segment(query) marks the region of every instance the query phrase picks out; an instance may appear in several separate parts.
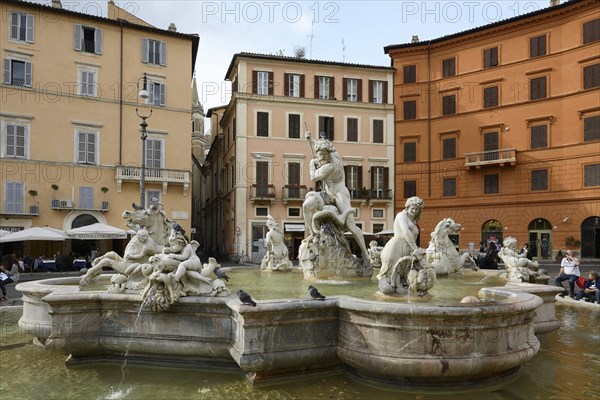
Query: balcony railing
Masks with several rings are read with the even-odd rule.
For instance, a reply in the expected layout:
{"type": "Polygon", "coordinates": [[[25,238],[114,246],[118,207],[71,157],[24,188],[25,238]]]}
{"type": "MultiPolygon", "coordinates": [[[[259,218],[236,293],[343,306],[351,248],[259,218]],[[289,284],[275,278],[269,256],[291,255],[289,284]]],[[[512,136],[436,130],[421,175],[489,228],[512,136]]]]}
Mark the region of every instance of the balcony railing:
{"type": "Polygon", "coordinates": [[[392,190],[390,189],[371,189],[370,192],[370,199],[373,200],[391,200],[392,198],[392,190]]]}
{"type": "Polygon", "coordinates": [[[0,208],[0,214],[6,216],[38,216],[40,212],[40,208],[39,205],[32,205],[28,206],[23,204],[8,204],[0,208]]]}
{"type": "Polygon", "coordinates": [[[252,201],[257,200],[267,200],[274,201],[276,196],[275,185],[259,185],[253,184],[250,189],[250,197],[252,201]]]}
{"type": "Polygon", "coordinates": [[[369,196],[369,192],[365,189],[366,190],[358,189],[349,189],[350,195],[352,200],[367,200],[369,196]]]}
{"type": "MultiPolygon", "coordinates": [[[[190,183],[190,172],[186,170],[165,169],[159,168],[145,168],[145,182],[160,183],[166,188],[169,184],[179,184],[183,185],[184,195],[187,195],[190,183]]],[[[141,180],[141,167],[136,167],[117,165],[116,168],[116,179],[119,192],[122,182],[133,182],[141,180]]]]}
{"type": "Polygon", "coordinates": [[[103,211],[109,211],[109,202],[106,200],[91,202],[87,200],[76,202],[72,200],[66,199],[51,199],[51,208],[55,210],[80,210],[103,211]]]}
{"type": "Polygon", "coordinates": [[[516,162],[516,148],[511,148],[507,149],[503,149],[488,151],[473,153],[465,153],[465,167],[479,167],[487,165],[500,165],[509,164],[514,165],[516,162]]]}
{"type": "Polygon", "coordinates": [[[285,185],[282,190],[283,200],[284,202],[297,200],[302,201],[306,197],[307,189],[306,185],[285,185]]]}

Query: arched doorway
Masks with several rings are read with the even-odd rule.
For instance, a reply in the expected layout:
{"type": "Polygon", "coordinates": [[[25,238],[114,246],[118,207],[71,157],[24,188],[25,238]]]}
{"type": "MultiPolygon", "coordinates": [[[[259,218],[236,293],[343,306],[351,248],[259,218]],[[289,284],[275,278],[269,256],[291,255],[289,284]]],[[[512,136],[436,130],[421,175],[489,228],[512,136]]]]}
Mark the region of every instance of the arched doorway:
{"type": "Polygon", "coordinates": [[[532,258],[550,259],[552,255],[552,224],[547,220],[542,218],[538,218],[531,221],[528,226],[529,238],[529,250],[532,258]]]}
{"type": "MultiPolygon", "coordinates": [[[[98,240],[72,240],[71,246],[71,250],[75,258],[85,258],[89,255],[91,255],[93,250],[97,251],[98,247],[98,240]]],[[[90,225],[99,222],[97,218],[92,215],[83,213],[84,214],[80,214],[73,218],[70,229],[72,229],[90,225]]]]}
{"type": "Polygon", "coordinates": [[[503,226],[499,221],[495,220],[488,220],[483,224],[482,228],[482,232],[481,241],[486,245],[492,241],[499,243],[503,242],[503,226]]]}
{"type": "Polygon", "coordinates": [[[592,216],[584,220],[581,225],[581,258],[600,258],[600,217],[596,216],[592,216]]]}

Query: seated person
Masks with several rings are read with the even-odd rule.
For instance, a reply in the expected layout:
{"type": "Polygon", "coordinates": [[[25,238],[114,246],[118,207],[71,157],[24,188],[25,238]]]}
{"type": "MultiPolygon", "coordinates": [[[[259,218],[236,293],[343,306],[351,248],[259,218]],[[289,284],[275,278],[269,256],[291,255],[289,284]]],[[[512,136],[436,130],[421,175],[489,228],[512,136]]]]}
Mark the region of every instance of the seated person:
{"type": "Polygon", "coordinates": [[[555,278],[555,282],[558,286],[563,287],[562,282],[567,281],[569,282],[569,290],[568,295],[573,298],[575,297],[574,287],[576,282],[580,275],[579,265],[580,263],[578,259],[574,257],[572,250],[566,250],[566,257],[563,258],[561,262],[561,267],[559,271],[559,275],[555,278]]]}
{"type": "Polygon", "coordinates": [[[500,260],[495,246],[492,242],[488,247],[487,251],[483,257],[479,257],[478,261],[478,265],[480,269],[498,269],[498,263],[500,260]]]}
{"type": "Polygon", "coordinates": [[[596,271],[592,271],[588,273],[588,279],[584,288],[578,290],[575,300],[579,300],[585,298],[589,299],[589,301],[593,303],[595,299],[596,304],[600,304],[600,280],[599,275],[596,271]]]}

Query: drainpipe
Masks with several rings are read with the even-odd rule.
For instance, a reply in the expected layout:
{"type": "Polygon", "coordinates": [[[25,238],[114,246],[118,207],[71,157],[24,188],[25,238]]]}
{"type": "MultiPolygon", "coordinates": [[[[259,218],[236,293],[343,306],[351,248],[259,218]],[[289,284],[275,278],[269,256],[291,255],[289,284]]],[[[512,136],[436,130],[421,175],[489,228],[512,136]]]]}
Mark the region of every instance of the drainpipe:
{"type": "Polygon", "coordinates": [[[122,153],[123,131],[123,23],[121,19],[119,19],[120,27],[120,71],[119,94],[119,153],[118,164],[121,165],[122,163],[122,153]]]}
{"type": "Polygon", "coordinates": [[[427,55],[428,73],[428,92],[427,96],[428,102],[428,117],[427,130],[428,134],[427,138],[428,144],[428,196],[431,197],[431,76],[430,57],[431,43],[429,40],[428,45],[427,55]]]}

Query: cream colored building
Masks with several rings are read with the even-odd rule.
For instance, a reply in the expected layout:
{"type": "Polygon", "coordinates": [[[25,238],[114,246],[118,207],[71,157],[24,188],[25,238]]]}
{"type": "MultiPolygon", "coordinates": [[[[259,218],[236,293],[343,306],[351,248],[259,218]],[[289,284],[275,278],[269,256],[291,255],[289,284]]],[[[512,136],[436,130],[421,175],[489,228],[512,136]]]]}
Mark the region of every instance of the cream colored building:
{"type": "Polygon", "coordinates": [[[480,241],[501,240],[509,236],[517,237],[520,245],[527,242],[535,258],[551,258],[561,249],[572,248],[586,258],[600,258],[600,18],[598,1],[574,0],[488,25],[429,41],[391,45],[385,48],[396,70],[394,92],[397,140],[396,147],[396,208],[401,209],[407,197],[418,195],[424,199],[426,209],[420,223],[423,232],[431,232],[441,218],[452,217],[464,226],[459,237],[454,238],[462,249],[468,249],[471,242],[477,248],[480,241]]]}
{"type": "Polygon", "coordinates": [[[0,112],[2,146],[0,155],[1,183],[0,229],[16,230],[36,226],[48,226],[66,230],[95,221],[125,228],[121,213],[140,201],[140,177],[142,154],[140,119],[135,113],[138,101],[140,114],[152,116],[147,121],[145,195],[159,199],[169,216],[189,231],[191,224],[191,140],[192,76],[199,40],[199,36],[178,33],[174,27],[158,29],[108,2],[108,18],[70,11],[61,8],[14,0],[0,0],[0,16],[3,22],[0,32],[0,42],[3,76],[0,86],[2,100],[0,112]],[[138,99],[145,73],[150,100],[138,99]]]}
{"type": "Polygon", "coordinates": [[[342,158],[346,169],[346,183],[352,195],[352,203],[357,211],[357,224],[366,232],[376,232],[390,228],[394,217],[393,198],[394,157],[394,113],[392,99],[393,69],[386,66],[373,66],[247,53],[234,54],[225,78],[232,82],[232,98],[227,106],[209,110],[213,135],[211,150],[207,159],[206,176],[211,181],[207,184],[205,220],[219,223],[207,223],[206,249],[217,247],[221,255],[244,256],[257,263],[264,252],[267,215],[273,216],[279,224],[290,252],[290,259],[295,259],[300,241],[304,238],[303,199],[307,192],[316,187],[309,177],[309,162],[313,156],[305,135],[307,128],[315,139],[323,131],[329,135],[342,158]]]}

